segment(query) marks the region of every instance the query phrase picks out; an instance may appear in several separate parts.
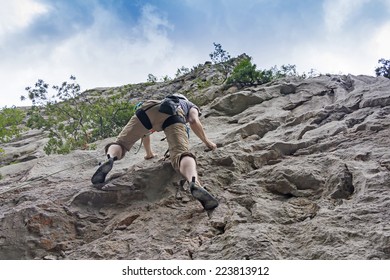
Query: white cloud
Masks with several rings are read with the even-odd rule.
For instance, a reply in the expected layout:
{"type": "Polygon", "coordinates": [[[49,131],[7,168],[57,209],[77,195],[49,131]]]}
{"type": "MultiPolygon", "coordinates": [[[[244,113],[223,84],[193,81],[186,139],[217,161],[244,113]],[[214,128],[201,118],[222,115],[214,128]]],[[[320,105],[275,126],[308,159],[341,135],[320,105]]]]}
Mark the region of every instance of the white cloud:
{"type": "Polygon", "coordinates": [[[365,3],[369,2],[371,0],[326,0],[323,2],[324,18],[325,24],[327,31],[332,33],[334,32],[338,32],[342,29],[344,24],[348,21],[350,17],[354,15],[357,11],[361,9],[365,3]]]}
{"type": "Polygon", "coordinates": [[[149,67],[151,72],[157,64],[164,64],[164,59],[169,55],[173,46],[172,42],[167,38],[167,29],[172,28],[164,18],[160,17],[152,7],[147,6],[143,9],[139,23],[125,30],[120,27],[121,23],[117,21],[115,15],[111,14],[104,10],[97,8],[94,16],[95,20],[94,24],[87,29],[72,37],[55,48],[51,55],[50,62],[56,69],[60,69],[62,62],[66,61],[67,69],[62,70],[74,73],[76,76],[81,78],[80,82],[86,81],[86,85],[94,87],[116,85],[122,83],[137,82],[146,80],[147,75],[144,71],[149,67]],[[115,33],[109,33],[115,29],[115,33]],[[121,32],[117,33],[120,28],[121,32]]]}
{"type": "Polygon", "coordinates": [[[24,53],[14,54],[12,58],[5,58],[0,69],[0,76],[10,83],[3,83],[0,93],[0,107],[11,103],[17,105],[28,105],[19,101],[20,95],[25,94],[24,87],[32,85],[40,78],[51,84],[59,84],[71,75],[75,75],[82,88],[86,89],[103,86],[113,86],[146,81],[148,73],[152,73],[159,77],[166,75],[173,76],[174,72],[188,60],[191,66],[195,64],[196,55],[192,56],[187,50],[178,50],[168,36],[168,32],[174,28],[171,24],[152,7],[147,5],[142,9],[139,21],[132,26],[124,26],[115,15],[106,10],[96,7],[94,13],[94,23],[87,28],[63,40],[48,44],[38,43],[25,46],[24,53]]]}
{"type": "Polygon", "coordinates": [[[370,20],[373,15],[365,12],[365,4],[385,4],[387,8],[390,8],[390,0],[326,0],[323,2],[324,28],[322,35],[315,40],[307,41],[299,43],[293,54],[303,63],[299,63],[306,69],[310,67],[318,70],[322,73],[364,74],[369,75],[374,75],[374,70],[377,60],[381,57],[388,56],[388,50],[390,29],[389,25],[390,21],[383,23],[370,20]],[[345,28],[348,23],[349,28],[345,28]]]}
{"type": "MultiPolygon", "coordinates": [[[[75,74],[83,90],[103,86],[114,86],[145,81],[149,72],[160,78],[165,75],[173,77],[177,69],[182,66],[191,67],[204,62],[212,50],[212,45],[207,34],[199,38],[189,30],[187,36],[174,42],[171,36],[179,26],[175,26],[158,10],[152,6],[145,5],[138,20],[132,20],[130,25],[121,21],[120,17],[109,10],[91,6],[92,15],[88,15],[88,21],[84,22],[83,28],[77,28],[53,38],[41,33],[38,41],[33,34],[22,33],[23,27],[30,31],[28,27],[39,15],[55,11],[47,7],[36,8],[36,13],[31,12],[28,23],[16,23],[15,19],[9,20],[13,29],[2,34],[8,34],[6,47],[0,44],[0,77],[2,86],[0,88],[0,107],[7,105],[28,105],[19,101],[19,96],[25,94],[24,87],[33,85],[40,78],[51,84],[58,84],[75,74]]],[[[368,20],[359,22],[359,28],[353,28],[349,25],[363,7],[367,0],[345,1],[325,0],[322,11],[326,15],[323,22],[319,19],[318,25],[309,32],[301,30],[301,36],[290,36],[293,29],[280,29],[280,34],[269,38],[264,36],[260,27],[268,26],[259,22],[256,28],[235,32],[232,27],[229,32],[220,35],[215,40],[234,56],[245,52],[254,58],[254,62],[261,69],[284,64],[296,64],[299,72],[308,71],[313,68],[322,73],[366,74],[373,75],[378,58],[388,58],[390,22],[373,23],[368,20]],[[344,28],[348,22],[349,29],[344,28]]],[[[5,1],[9,3],[35,3],[27,0],[5,1]]],[[[64,20],[59,22],[55,31],[68,30],[59,26],[64,20]]],[[[194,32],[203,31],[199,26],[193,26],[194,32]]],[[[390,0],[381,0],[382,4],[387,3],[390,10],[390,0]]],[[[197,2],[190,0],[195,10],[197,2]]],[[[52,18],[52,14],[47,14],[46,20],[52,18]]],[[[2,5],[9,8],[12,4],[2,5]]]]}
{"type": "Polygon", "coordinates": [[[351,35],[340,34],[322,38],[315,41],[307,42],[301,42],[296,45],[291,55],[295,60],[300,71],[307,71],[313,68],[324,74],[326,73],[339,74],[339,73],[346,74],[360,75],[361,74],[375,76],[374,70],[377,64],[378,59],[382,58],[389,59],[389,54],[388,47],[390,44],[390,21],[381,25],[360,30],[351,35]]]}
{"type": "Polygon", "coordinates": [[[376,60],[380,59],[381,58],[389,59],[390,53],[389,54],[390,38],[390,21],[388,21],[388,22],[380,26],[374,33],[368,43],[368,47],[373,55],[377,58],[376,60]]]}
{"type": "Polygon", "coordinates": [[[8,34],[16,32],[28,26],[32,22],[39,16],[48,12],[49,11],[49,7],[37,2],[33,0],[15,0],[11,1],[5,0],[1,0],[0,3],[1,8],[0,11],[0,40],[8,34]]]}

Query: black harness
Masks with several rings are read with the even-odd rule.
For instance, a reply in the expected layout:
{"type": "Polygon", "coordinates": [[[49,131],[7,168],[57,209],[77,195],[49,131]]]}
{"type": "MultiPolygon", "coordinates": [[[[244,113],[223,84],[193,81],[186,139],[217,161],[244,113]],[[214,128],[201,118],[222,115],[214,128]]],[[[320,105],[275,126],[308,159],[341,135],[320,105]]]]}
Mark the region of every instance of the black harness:
{"type": "Polygon", "coordinates": [[[152,105],[154,106],[148,107],[148,108],[144,110],[145,109],[140,109],[136,110],[136,115],[137,117],[141,122],[146,129],[151,130],[153,126],[149,118],[146,113],[146,111],[156,105],[152,105]]]}
{"type": "Polygon", "coordinates": [[[186,122],[184,118],[182,116],[178,115],[174,115],[169,117],[163,122],[162,127],[163,131],[164,130],[171,125],[178,123],[186,124],[186,122]]]}
{"type": "MultiPolygon", "coordinates": [[[[153,126],[149,118],[146,113],[146,111],[155,106],[160,104],[156,104],[144,109],[140,109],[136,110],[136,115],[137,117],[146,129],[151,130],[153,126]]],[[[182,116],[178,115],[174,115],[170,116],[164,121],[162,125],[162,129],[164,130],[171,125],[178,123],[186,124],[185,120],[182,116]]]]}

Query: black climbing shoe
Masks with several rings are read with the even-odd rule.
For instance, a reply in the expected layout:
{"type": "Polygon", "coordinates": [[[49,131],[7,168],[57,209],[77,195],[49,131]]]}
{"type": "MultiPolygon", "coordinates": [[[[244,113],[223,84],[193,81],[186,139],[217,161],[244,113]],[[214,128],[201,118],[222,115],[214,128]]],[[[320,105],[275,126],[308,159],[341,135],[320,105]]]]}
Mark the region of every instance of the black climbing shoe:
{"type": "Polygon", "coordinates": [[[218,206],[219,204],[218,202],[208,191],[201,187],[196,185],[195,178],[194,176],[191,183],[190,184],[190,190],[192,195],[202,204],[203,208],[207,211],[212,210],[218,206]]]}
{"type": "Polygon", "coordinates": [[[111,170],[113,166],[113,161],[114,163],[115,158],[109,158],[103,163],[102,163],[94,174],[91,179],[92,184],[100,184],[105,182],[105,179],[107,175],[111,170]]]}

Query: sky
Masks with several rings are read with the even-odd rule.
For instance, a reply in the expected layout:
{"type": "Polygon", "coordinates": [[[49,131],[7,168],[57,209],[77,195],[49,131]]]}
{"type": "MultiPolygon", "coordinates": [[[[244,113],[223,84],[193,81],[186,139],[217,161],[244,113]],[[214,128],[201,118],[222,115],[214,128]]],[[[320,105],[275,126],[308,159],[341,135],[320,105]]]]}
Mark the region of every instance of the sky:
{"type": "Polygon", "coordinates": [[[374,76],[380,58],[390,59],[390,0],[176,0],[0,0],[0,107],[25,106],[30,105],[28,101],[20,102],[20,95],[26,95],[26,86],[33,86],[39,78],[52,85],[59,85],[73,74],[83,90],[99,87],[110,87],[146,81],[149,73],[159,78],[167,75],[173,78],[178,68],[184,67],[191,68],[210,59],[209,54],[214,51],[213,43],[217,43],[233,57],[245,53],[251,56],[258,69],[268,69],[276,65],[296,65],[299,74],[313,69],[320,73],[364,75],[374,76]]]}

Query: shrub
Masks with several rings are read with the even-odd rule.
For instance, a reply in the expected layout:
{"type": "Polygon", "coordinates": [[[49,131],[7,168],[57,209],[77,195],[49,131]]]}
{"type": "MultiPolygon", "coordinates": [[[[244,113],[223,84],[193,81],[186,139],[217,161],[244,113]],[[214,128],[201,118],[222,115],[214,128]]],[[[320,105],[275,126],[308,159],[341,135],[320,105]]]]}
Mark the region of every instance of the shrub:
{"type": "Polygon", "coordinates": [[[157,77],[152,74],[148,74],[147,83],[149,83],[153,84],[157,82],[157,77]]]}
{"type": "Polygon", "coordinates": [[[69,153],[72,150],[80,148],[85,149],[91,148],[91,143],[97,140],[117,135],[133,114],[135,106],[123,100],[124,92],[119,92],[108,97],[98,96],[91,97],[89,92],[80,93],[80,86],[75,82],[76,78],[71,75],[70,82],[63,82],[61,86],[52,86],[56,93],[50,97],[48,90],[50,86],[42,80],[38,80],[34,88],[27,87],[28,96],[34,105],[28,111],[29,118],[26,125],[31,128],[43,129],[48,132],[49,140],[43,150],[48,154],[54,153],[63,154],[69,153]]]}
{"type": "Polygon", "coordinates": [[[213,63],[215,64],[227,62],[231,58],[229,53],[222,48],[221,44],[217,43],[213,43],[214,47],[214,52],[209,54],[210,57],[213,63]]]}
{"type": "Polygon", "coordinates": [[[15,107],[8,108],[6,107],[0,110],[0,143],[4,143],[8,142],[14,138],[19,137],[21,132],[24,130],[21,125],[25,117],[25,113],[20,109],[19,109],[15,107]]]}
{"type": "Polygon", "coordinates": [[[382,76],[388,78],[390,78],[390,60],[386,60],[382,58],[378,60],[378,63],[383,64],[375,69],[376,76],[382,76]]]}
{"type": "MultiPolygon", "coordinates": [[[[223,84],[226,81],[229,74],[232,70],[233,66],[231,62],[231,57],[229,53],[222,48],[221,44],[217,43],[213,43],[214,47],[214,52],[209,54],[213,64],[215,65],[215,67],[222,75],[221,79],[219,79],[219,84],[223,84]]],[[[218,80],[214,80],[216,81],[214,82],[218,84],[218,80]]]]}
{"type": "Polygon", "coordinates": [[[227,80],[227,84],[230,85],[235,84],[233,85],[244,86],[257,85],[266,83],[272,80],[274,76],[273,75],[272,70],[264,70],[260,71],[256,70],[256,64],[252,64],[251,58],[246,58],[241,60],[233,70],[232,74],[227,80]]]}
{"type": "Polygon", "coordinates": [[[307,73],[299,74],[297,70],[296,69],[296,65],[286,64],[288,65],[282,65],[279,70],[278,66],[275,66],[271,68],[273,79],[277,79],[287,77],[295,77],[303,79],[313,77],[319,76],[320,75],[316,70],[312,69],[307,73]]]}
{"type": "Polygon", "coordinates": [[[172,78],[167,75],[163,76],[160,80],[163,82],[167,82],[172,81],[172,78]]]}
{"type": "Polygon", "coordinates": [[[234,68],[231,75],[227,80],[226,85],[248,86],[259,85],[278,79],[286,77],[295,77],[303,79],[309,77],[319,76],[314,70],[308,74],[310,75],[304,74],[300,75],[296,69],[296,65],[282,65],[280,69],[276,66],[272,67],[271,69],[265,70],[256,70],[256,64],[252,64],[251,58],[245,55],[234,68]]]}
{"type": "Polygon", "coordinates": [[[190,73],[190,69],[186,67],[182,66],[182,67],[177,69],[177,71],[175,75],[175,78],[177,78],[181,76],[183,76],[189,73],[190,73]]]}
{"type": "MultiPolygon", "coordinates": [[[[2,159],[5,154],[5,152],[1,147],[0,149],[0,159],[2,159]]],[[[4,163],[0,162],[0,166],[4,163]]]]}
{"type": "Polygon", "coordinates": [[[273,75],[275,79],[287,77],[292,76],[298,77],[299,76],[296,69],[296,65],[292,65],[288,64],[286,65],[282,65],[280,70],[277,66],[275,66],[271,69],[273,73],[273,75]]]}

